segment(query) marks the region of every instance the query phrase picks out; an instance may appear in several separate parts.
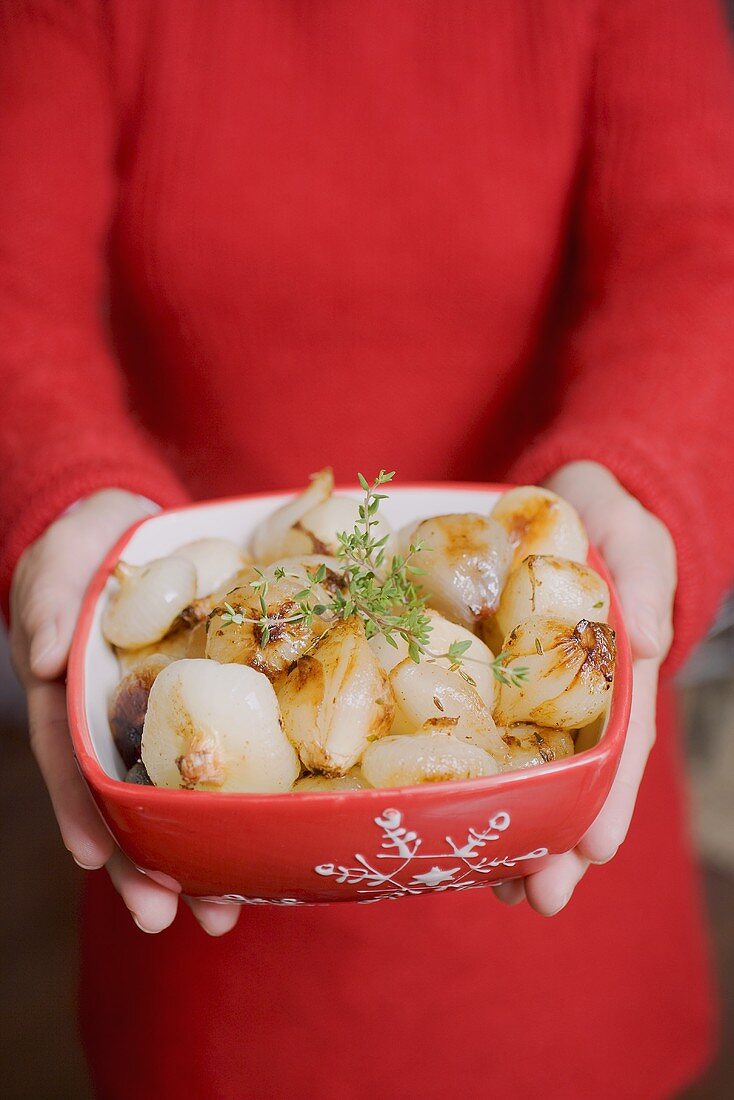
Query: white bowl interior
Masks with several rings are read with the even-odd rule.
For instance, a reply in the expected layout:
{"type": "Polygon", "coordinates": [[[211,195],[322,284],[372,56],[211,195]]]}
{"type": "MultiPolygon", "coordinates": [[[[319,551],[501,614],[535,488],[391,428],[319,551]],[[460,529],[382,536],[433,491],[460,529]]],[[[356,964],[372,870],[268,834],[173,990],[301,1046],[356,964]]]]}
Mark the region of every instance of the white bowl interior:
{"type": "MultiPolygon", "coordinates": [[[[131,564],[142,564],[172,552],[188,541],[208,536],[225,537],[246,547],[255,526],[286,499],[282,493],[247,500],[209,504],[151,517],[135,531],[121,555],[131,564]]],[[[113,778],[123,779],[126,770],[113,742],[107,716],[108,700],[121,675],[116,657],[101,634],[101,615],[109,594],[116,582],[110,578],[96,605],[84,659],[86,712],[93,748],[104,771],[113,778]]],[[[389,498],[382,502],[381,511],[396,530],[410,523],[438,514],[469,512],[489,513],[499,494],[482,489],[388,488],[389,498]]],[[[349,494],[337,494],[359,497],[359,491],[349,494]]]]}

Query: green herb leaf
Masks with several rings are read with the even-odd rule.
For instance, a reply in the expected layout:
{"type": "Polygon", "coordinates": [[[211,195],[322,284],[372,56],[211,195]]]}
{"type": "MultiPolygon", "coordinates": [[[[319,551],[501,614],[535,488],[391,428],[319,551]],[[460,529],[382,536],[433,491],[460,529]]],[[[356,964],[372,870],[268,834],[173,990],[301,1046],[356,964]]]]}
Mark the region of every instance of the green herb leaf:
{"type": "Polygon", "coordinates": [[[449,646],[447,652],[449,659],[455,662],[469,649],[472,643],[470,640],[452,642],[449,646]]]}

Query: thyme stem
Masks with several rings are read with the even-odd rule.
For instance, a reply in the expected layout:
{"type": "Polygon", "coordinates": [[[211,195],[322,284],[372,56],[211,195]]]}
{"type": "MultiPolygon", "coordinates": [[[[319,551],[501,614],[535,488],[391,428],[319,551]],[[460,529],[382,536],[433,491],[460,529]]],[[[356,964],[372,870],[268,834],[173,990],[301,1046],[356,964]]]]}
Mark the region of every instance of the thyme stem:
{"type": "MultiPolygon", "coordinates": [[[[331,623],[357,615],[363,620],[367,639],[380,634],[397,649],[397,636],[407,644],[409,655],[414,662],[444,660],[470,684],[476,684],[462,666],[464,662],[478,659],[464,656],[472,644],[470,640],[452,642],[444,654],[429,649],[429,638],[432,628],[424,597],[417,589],[415,579],[422,571],[413,563],[416,555],[425,547],[419,542],[410,546],[407,556],[394,555],[386,562],[385,549],[389,536],[378,537],[380,503],[387,497],[378,490],[394,479],[395,473],[381,470],[371,485],[360,472],[358,479],[364,495],[353,530],[339,533],[337,555],[344,565],[344,588],[326,596],[320,586],[326,576],[325,565],[307,574],[310,580],[295,597],[299,611],[284,617],[269,613],[267,605],[270,583],[261,570],[257,570],[258,578],[251,583],[262,613],[256,617],[234,608],[226,601],[221,616],[222,626],[251,624],[261,628],[261,647],[267,645],[274,626],[303,622],[310,627],[315,616],[331,623]]],[[[530,670],[523,667],[508,668],[509,653],[501,653],[489,666],[499,683],[517,686],[527,679],[530,670]]],[[[281,567],[274,572],[277,580],[286,575],[281,567]]]]}

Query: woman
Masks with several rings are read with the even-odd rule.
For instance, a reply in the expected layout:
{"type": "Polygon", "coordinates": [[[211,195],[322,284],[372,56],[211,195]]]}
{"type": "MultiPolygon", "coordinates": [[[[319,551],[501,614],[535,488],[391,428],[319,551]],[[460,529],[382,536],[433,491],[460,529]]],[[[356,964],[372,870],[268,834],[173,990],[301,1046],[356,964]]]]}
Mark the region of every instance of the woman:
{"type": "Polygon", "coordinates": [[[659,736],[625,846],[603,870],[625,838],[654,732],[657,673],[669,647],[677,560],[674,667],[705,628],[729,579],[734,530],[729,462],[734,332],[734,114],[726,32],[713,0],[342,3],[109,0],[7,0],[2,9],[0,279],[4,592],[12,585],[13,654],[28,692],[33,747],[47,782],[65,844],[82,867],[108,869],[89,876],[84,922],[83,1029],[100,1097],[443,1096],[652,1097],[671,1095],[702,1068],[711,1047],[712,1013],[697,888],[685,837],[669,700],[663,695],[659,736]],[[295,484],[329,461],[342,481],[387,466],[404,479],[544,480],[578,507],[619,588],[636,656],[634,714],[624,758],[605,809],[577,849],[520,883],[488,891],[376,907],[247,911],[179,899],[177,883],[145,879],[115,849],[73,767],[60,682],[79,601],[91,572],[119,532],[153,505],[295,484]]]}

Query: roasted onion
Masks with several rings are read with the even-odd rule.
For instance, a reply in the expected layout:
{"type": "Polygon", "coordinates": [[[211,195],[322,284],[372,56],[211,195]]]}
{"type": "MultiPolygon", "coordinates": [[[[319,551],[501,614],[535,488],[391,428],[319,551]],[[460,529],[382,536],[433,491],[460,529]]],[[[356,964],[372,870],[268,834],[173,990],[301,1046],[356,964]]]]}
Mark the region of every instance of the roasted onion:
{"type": "Polygon", "coordinates": [[[128,769],[132,768],[139,759],[144,721],[150,692],[157,676],[171,663],[170,658],[161,654],[154,654],[137,663],[132,670],[123,677],[113,693],[109,705],[109,722],[115,744],[125,765],[128,769]]]}
{"type": "Polygon", "coordinates": [[[207,660],[182,660],[170,664],[158,676],[151,689],[142,737],[142,760],[154,786],[206,790],[272,792],[289,790],[299,775],[300,767],[295,751],[283,732],[275,693],[267,678],[253,669],[238,665],[223,665],[207,660]]]}
{"type": "Polygon", "coordinates": [[[358,768],[353,768],[345,776],[328,776],[321,774],[306,775],[297,781],[293,788],[294,792],[324,792],[358,790],[366,789],[370,787],[358,768]]]}
{"type": "Polygon", "coordinates": [[[368,645],[361,620],[352,618],[335,625],[310,653],[300,659],[277,688],[285,732],[297,749],[306,769],[330,775],[344,775],[356,764],[369,741],[389,732],[393,719],[395,706],[388,680],[368,645]]]}
{"type": "Polygon", "coordinates": [[[125,778],[125,782],[137,785],[151,786],[152,782],[141,760],[138,760],[127,772],[125,778]]]}
{"type": "Polygon", "coordinates": [[[482,749],[443,731],[441,724],[451,725],[451,720],[437,720],[413,735],[389,736],[369,745],[363,755],[362,772],[372,787],[393,787],[471,778],[496,774],[500,768],[495,759],[482,749]]]}
{"type": "MultiPolygon", "coordinates": [[[[331,555],[337,554],[340,546],[338,535],[342,533],[352,533],[360,520],[359,513],[361,502],[353,498],[333,496],[310,511],[300,521],[296,530],[310,541],[309,553],[331,555]]],[[[385,557],[389,556],[390,550],[389,540],[392,535],[392,529],[385,519],[378,514],[374,519],[374,525],[370,532],[375,539],[389,538],[384,548],[385,557]]]]}
{"type": "Polygon", "coordinates": [[[194,565],[197,578],[195,599],[203,599],[220,589],[248,564],[250,559],[238,545],[229,539],[211,537],[199,539],[186,544],[176,550],[174,556],[183,558],[194,565]]]}
{"type": "MultiPolygon", "coordinates": [[[[270,624],[267,639],[259,622],[262,612],[258,591],[250,586],[234,589],[209,617],[207,628],[206,656],[221,663],[235,663],[248,664],[272,679],[289,668],[316,640],[327,628],[327,621],[316,615],[309,624],[301,616],[297,597],[311,578],[322,559],[303,557],[275,563],[261,572],[268,585],[268,592],[264,598],[270,624]],[[229,607],[243,621],[233,621],[229,607]]],[[[331,590],[340,584],[340,577],[328,568],[323,583],[314,587],[313,602],[327,602],[331,590]]]]}
{"type": "Polygon", "coordinates": [[[535,615],[547,615],[574,625],[583,618],[599,622],[607,622],[609,610],[609,590],[603,579],[590,567],[581,563],[548,555],[529,555],[510,575],[503,591],[496,617],[497,625],[505,635],[521,622],[535,615]]]}
{"type": "Polygon", "coordinates": [[[494,717],[499,726],[527,723],[562,729],[578,729],[593,721],[606,708],[613,679],[616,650],[614,631],[607,625],[583,619],[574,626],[547,616],[535,616],[518,625],[505,641],[503,668],[506,682],[499,685],[494,717]]]}
{"type": "Polygon", "coordinates": [[[333,471],[328,467],[312,476],[310,483],[305,490],[265,518],[256,529],[251,540],[251,548],[255,561],[260,565],[267,565],[279,558],[300,554],[310,554],[314,549],[313,539],[300,529],[301,520],[310,511],[330,498],[334,486],[333,471]]]}
{"type": "Polygon", "coordinates": [[[574,741],[569,731],[560,729],[545,728],[530,724],[521,724],[501,730],[503,738],[508,750],[508,759],[503,770],[515,770],[538,766],[574,754],[574,741]]]}
{"type": "MultiPolygon", "coordinates": [[[[480,697],[491,706],[494,700],[495,680],[491,667],[494,655],[481,639],[465,628],[445,618],[437,612],[428,609],[427,613],[431,626],[428,641],[428,648],[432,654],[446,654],[453,643],[468,643],[468,647],[462,654],[462,668],[474,681],[480,697]]],[[[408,656],[408,643],[398,635],[393,635],[394,645],[381,633],[370,638],[370,645],[382,667],[388,673],[408,656]]],[[[442,657],[433,663],[448,669],[453,664],[448,657],[442,657]]],[[[423,657],[420,662],[430,659],[423,657]]]]}
{"type": "Polygon", "coordinates": [[[468,513],[439,516],[423,521],[413,532],[412,544],[420,542],[422,549],[412,557],[412,562],[424,572],[416,578],[416,583],[425,595],[430,606],[452,621],[471,627],[487,617],[496,609],[512,560],[512,550],[507,534],[497,522],[481,515],[468,513]]]}
{"type": "MultiPolygon", "coordinates": [[[[116,649],[116,653],[122,672],[126,674],[153,656],[164,656],[172,660],[176,660],[195,655],[188,651],[191,643],[192,629],[185,625],[176,625],[164,638],[148,646],[137,649],[116,649]]],[[[203,656],[203,652],[197,655],[203,656]]]]}
{"type": "Polygon", "coordinates": [[[462,740],[480,747],[503,761],[507,758],[507,751],[490,712],[475,688],[457,674],[435,663],[425,661],[417,664],[407,657],[390,672],[390,683],[396,702],[396,712],[393,733],[413,734],[426,722],[433,719],[452,719],[451,733],[462,740]]]}
{"type": "Polygon", "coordinates": [[[113,573],[120,586],[110,597],[102,618],[102,631],[108,642],[121,649],[137,649],[156,643],[166,635],[180,614],[194,600],[196,588],[196,571],[192,562],[173,556],[155,560],[143,566],[136,566],[120,561],[113,573]]]}
{"type": "Polygon", "coordinates": [[[549,490],[535,486],[524,486],[512,489],[502,495],[491,512],[492,518],[502,525],[509,537],[514,551],[514,566],[518,565],[528,555],[553,555],[585,563],[588,551],[588,540],[584,526],[577,512],[568,502],[549,490]]]}

